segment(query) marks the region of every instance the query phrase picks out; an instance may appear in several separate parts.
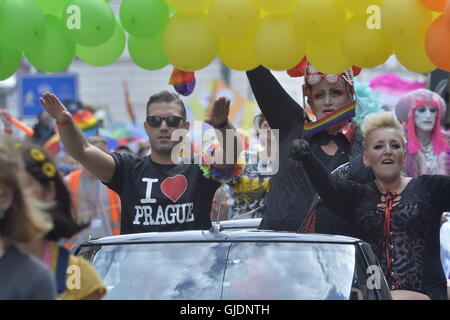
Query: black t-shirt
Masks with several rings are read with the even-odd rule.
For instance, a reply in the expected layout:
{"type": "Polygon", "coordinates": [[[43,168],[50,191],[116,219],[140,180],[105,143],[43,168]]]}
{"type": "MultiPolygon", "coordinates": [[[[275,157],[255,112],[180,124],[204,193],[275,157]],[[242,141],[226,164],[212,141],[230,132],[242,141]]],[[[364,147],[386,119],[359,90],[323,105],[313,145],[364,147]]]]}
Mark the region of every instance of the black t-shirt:
{"type": "Polygon", "coordinates": [[[211,228],[210,215],[211,205],[215,192],[221,183],[204,177],[200,168],[197,164],[165,165],[157,164],[151,160],[150,156],[142,158],[120,153],[111,153],[116,163],[116,168],[112,180],[104,184],[118,193],[121,199],[121,234],[127,234],[132,233],[207,229],[211,228]]]}

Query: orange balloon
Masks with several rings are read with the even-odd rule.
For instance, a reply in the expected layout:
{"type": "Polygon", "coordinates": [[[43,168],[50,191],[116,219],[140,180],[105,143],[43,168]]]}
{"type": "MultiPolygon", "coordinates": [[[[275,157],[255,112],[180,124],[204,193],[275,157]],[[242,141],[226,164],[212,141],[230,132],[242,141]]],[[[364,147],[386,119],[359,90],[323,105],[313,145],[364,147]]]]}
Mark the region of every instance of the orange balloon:
{"type": "Polygon", "coordinates": [[[444,17],[445,17],[448,29],[450,30],[450,0],[447,3],[446,8],[445,6],[444,17]]]}
{"type": "Polygon", "coordinates": [[[443,12],[446,4],[447,2],[447,0],[421,0],[422,4],[423,4],[428,8],[434,11],[443,12]]]}
{"type": "Polygon", "coordinates": [[[443,69],[450,72],[450,31],[447,26],[444,16],[442,15],[433,22],[428,31],[426,38],[426,44],[425,44],[427,53],[430,59],[438,68],[443,69]]]}

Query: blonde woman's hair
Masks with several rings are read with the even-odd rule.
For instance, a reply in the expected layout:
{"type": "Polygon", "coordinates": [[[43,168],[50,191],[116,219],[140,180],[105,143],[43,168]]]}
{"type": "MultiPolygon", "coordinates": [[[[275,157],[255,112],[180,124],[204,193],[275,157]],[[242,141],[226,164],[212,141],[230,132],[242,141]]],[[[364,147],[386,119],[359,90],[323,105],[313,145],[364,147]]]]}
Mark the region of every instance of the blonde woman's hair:
{"type": "Polygon", "coordinates": [[[364,119],[363,125],[362,126],[362,130],[364,138],[364,150],[366,150],[368,146],[368,137],[370,133],[377,129],[382,128],[390,128],[398,131],[402,138],[401,142],[403,147],[406,148],[406,140],[404,131],[402,126],[398,120],[393,113],[389,112],[380,112],[378,113],[374,113],[367,115],[364,119]]]}
{"type": "Polygon", "coordinates": [[[33,200],[26,196],[24,191],[25,181],[25,174],[24,165],[21,156],[15,149],[10,139],[5,136],[0,135],[0,187],[12,193],[13,200],[11,206],[6,211],[3,218],[0,218],[0,237],[11,243],[28,242],[38,237],[42,237],[53,227],[50,218],[45,212],[45,205],[33,200]]]}

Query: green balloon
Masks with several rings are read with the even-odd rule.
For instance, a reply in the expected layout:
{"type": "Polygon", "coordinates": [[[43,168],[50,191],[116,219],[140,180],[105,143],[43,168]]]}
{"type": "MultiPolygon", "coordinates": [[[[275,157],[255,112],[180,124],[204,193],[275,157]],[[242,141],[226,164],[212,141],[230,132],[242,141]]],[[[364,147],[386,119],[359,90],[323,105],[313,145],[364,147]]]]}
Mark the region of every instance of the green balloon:
{"type": "Polygon", "coordinates": [[[111,64],[118,60],[122,54],[125,48],[126,44],[126,37],[125,32],[122,27],[119,21],[116,21],[115,31],[112,37],[105,43],[99,46],[95,47],[87,47],[79,45],[76,46],[76,55],[83,61],[91,65],[98,66],[106,66],[111,64]]]}
{"type": "Polygon", "coordinates": [[[63,10],[67,5],[70,0],[33,0],[39,7],[44,14],[46,14],[58,12],[63,10]]]}
{"type": "Polygon", "coordinates": [[[75,51],[75,45],[67,35],[64,29],[64,22],[53,15],[46,15],[45,17],[47,25],[47,30],[45,35],[41,42],[33,49],[25,52],[27,58],[31,64],[41,71],[46,72],[58,72],[67,68],[73,59],[75,51]]]}
{"type": "Polygon", "coordinates": [[[31,0],[4,0],[1,2],[0,15],[0,37],[2,40],[2,45],[13,50],[20,51],[24,51],[33,48],[42,38],[45,32],[45,19],[38,6],[31,0]]]}
{"type": "Polygon", "coordinates": [[[77,44],[85,46],[98,46],[108,41],[114,33],[116,21],[114,14],[110,6],[103,0],[71,0],[64,11],[64,20],[66,24],[66,29],[71,39],[77,44]]]}
{"type": "Polygon", "coordinates": [[[128,43],[128,49],[131,57],[134,62],[139,66],[144,69],[149,70],[158,70],[164,67],[170,63],[164,53],[162,35],[160,34],[154,37],[145,39],[134,37],[129,34],[128,43]]]}
{"type": "Polygon", "coordinates": [[[150,38],[162,32],[166,25],[169,19],[169,7],[164,0],[123,0],[120,9],[120,20],[125,30],[132,36],[142,38],[150,38]]]}
{"type": "Polygon", "coordinates": [[[4,80],[8,78],[14,74],[19,67],[21,62],[22,57],[22,53],[21,52],[2,47],[0,47],[0,80],[4,80]]]}

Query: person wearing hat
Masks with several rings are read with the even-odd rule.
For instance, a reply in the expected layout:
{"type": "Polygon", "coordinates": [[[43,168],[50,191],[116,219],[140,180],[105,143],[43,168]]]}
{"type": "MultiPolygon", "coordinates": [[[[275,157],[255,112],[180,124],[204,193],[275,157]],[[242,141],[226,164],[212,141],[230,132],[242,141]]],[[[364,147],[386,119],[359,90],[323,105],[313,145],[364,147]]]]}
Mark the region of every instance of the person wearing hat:
{"type": "Polygon", "coordinates": [[[363,183],[373,181],[373,175],[362,163],[362,134],[357,124],[351,120],[355,113],[356,98],[353,77],[360,73],[360,68],[350,68],[341,74],[334,75],[320,73],[304,58],[301,63],[287,72],[294,77],[304,77],[303,93],[316,118],[316,122],[311,122],[303,109],[281,86],[269,70],[261,66],[246,73],[256,100],[272,131],[278,131],[279,141],[279,171],[271,178],[271,189],[266,198],[266,210],[259,228],[282,231],[296,231],[348,235],[354,235],[352,228],[346,221],[330,213],[328,208],[319,203],[319,198],[303,168],[289,158],[291,143],[300,136],[309,140],[314,153],[330,172],[342,165],[350,162],[352,170],[347,170],[347,177],[363,183]]]}

